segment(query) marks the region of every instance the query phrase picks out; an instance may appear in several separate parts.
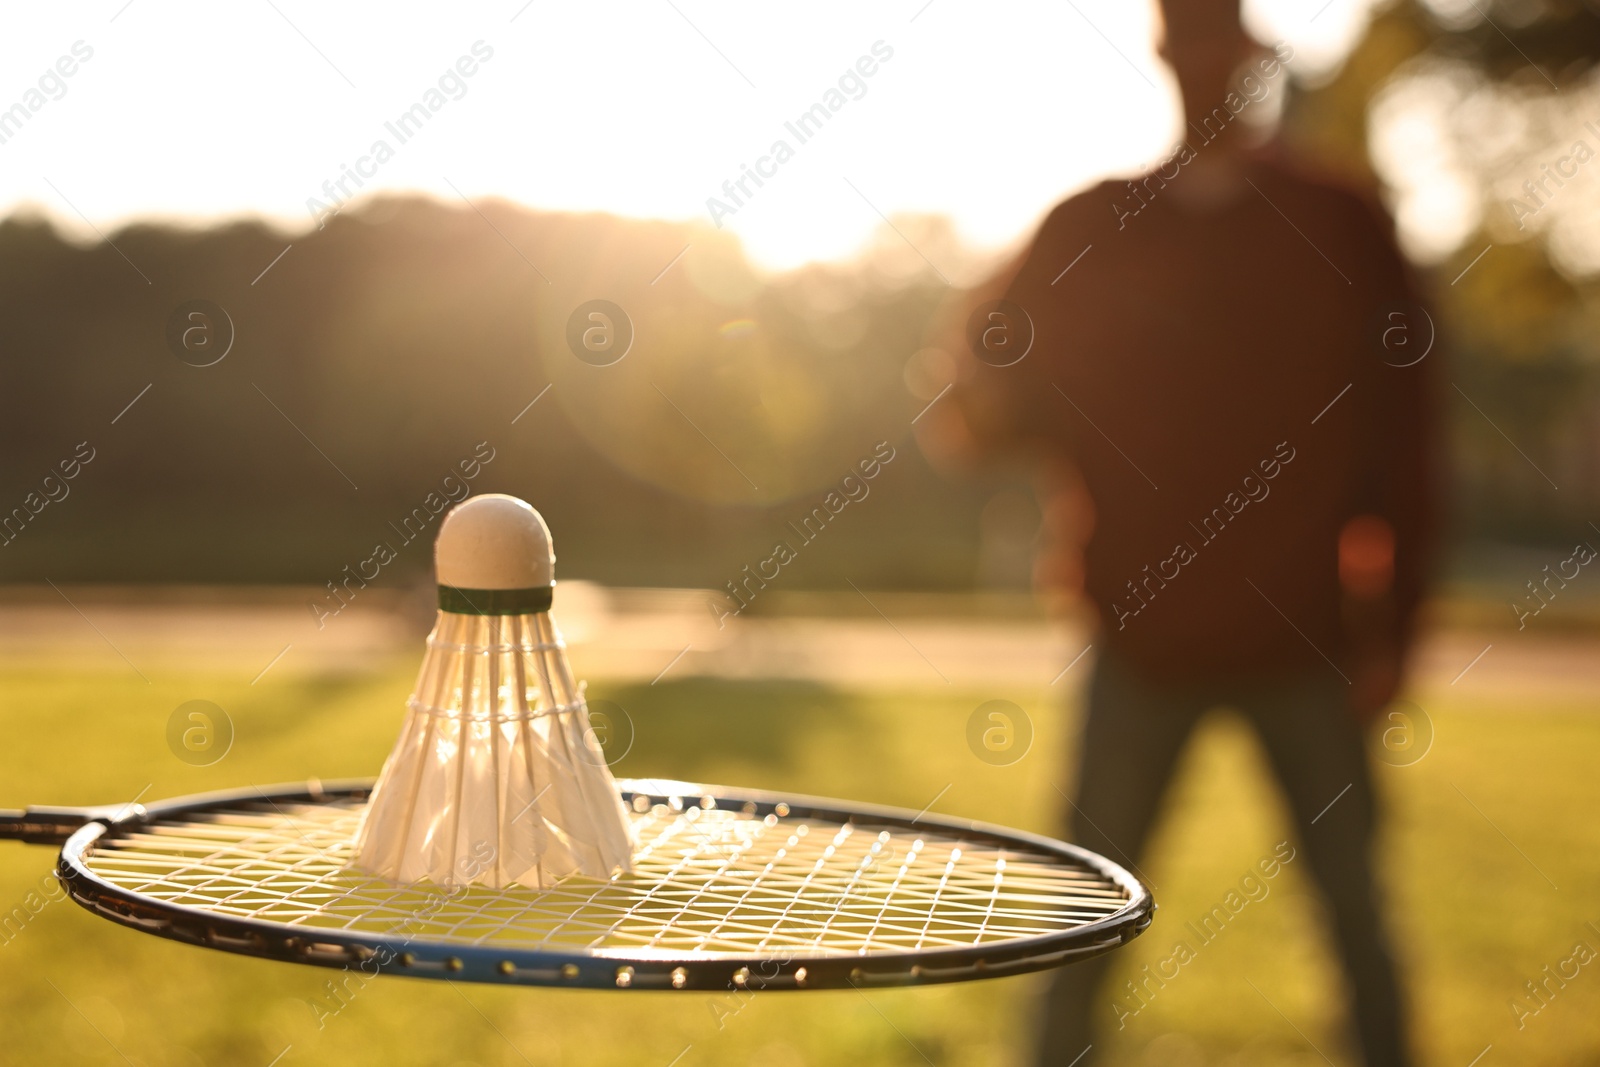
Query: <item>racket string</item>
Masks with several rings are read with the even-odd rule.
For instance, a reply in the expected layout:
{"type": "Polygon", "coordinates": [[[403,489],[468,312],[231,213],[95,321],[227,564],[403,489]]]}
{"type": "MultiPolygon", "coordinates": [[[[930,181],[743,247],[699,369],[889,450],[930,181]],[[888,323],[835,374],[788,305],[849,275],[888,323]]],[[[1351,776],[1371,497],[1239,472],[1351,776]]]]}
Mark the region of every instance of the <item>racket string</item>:
{"type": "Polygon", "coordinates": [[[270,812],[247,806],[107,837],[85,857],[92,871],[112,883],[161,901],[303,927],[353,930],[445,942],[614,954],[866,955],[973,945],[1038,935],[1111,916],[1129,901],[1124,889],[1091,869],[1056,856],[900,827],[793,819],[767,821],[724,809],[678,811],[660,804],[634,817],[640,840],[635,875],[605,884],[575,878],[541,890],[394,886],[349,871],[350,838],[361,811],[361,801],[289,805],[270,812]],[[903,854],[898,846],[915,832],[917,838],[903,854]]]}

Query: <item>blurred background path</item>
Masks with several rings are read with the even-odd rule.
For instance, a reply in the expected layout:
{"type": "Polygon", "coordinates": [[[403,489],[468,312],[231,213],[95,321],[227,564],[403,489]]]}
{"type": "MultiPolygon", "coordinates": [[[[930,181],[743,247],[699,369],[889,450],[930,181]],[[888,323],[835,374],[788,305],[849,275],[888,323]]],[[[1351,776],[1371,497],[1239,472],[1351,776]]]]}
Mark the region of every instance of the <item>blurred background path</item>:
{"type": "MultiPolygon", "coordinates": [[[[1032,597],[1021,594],[796,594],[775,600],[769,614],[729,619],[719,628],[706,590],[607,588],[584,582],[563,582],[555,615],[572,648],[574,667],[582,675],[621,683],[693,676],[816,681],[839,685],[1073,687],[1093,653],[1084,623],[1048,618],[1032,597]]],[[[417,656],[433,612],[425,595],[370,589],[320,628],[307,605],[318,593],[313,587],[12,587],[0,589],[0,667],[73,665],[74,669],[237,671],[248,680],[278,674],[348,674],[383,669],[417,656]]],[[[1470,602],[1444,603],[1439,612],[1459,619],[1429,628],[1418,654],[1415,691],[1452,687],[1496,699],[1586,697],[1600,690],[1600,657],[1594,656],[1591,630],[1573,618],[1525,628],[1491,625],[1470,602]]]]}

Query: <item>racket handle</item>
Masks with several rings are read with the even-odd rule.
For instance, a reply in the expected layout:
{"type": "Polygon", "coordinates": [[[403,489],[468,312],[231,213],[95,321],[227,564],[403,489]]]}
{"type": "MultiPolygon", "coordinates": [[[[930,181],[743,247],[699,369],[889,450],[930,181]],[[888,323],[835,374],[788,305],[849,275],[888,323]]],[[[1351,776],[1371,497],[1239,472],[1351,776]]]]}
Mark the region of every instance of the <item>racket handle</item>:
{"type": "Polygon", "coordinates": [[[91,822],[112,823],[125,820],[142,818],[146,811],[138,804],[115,804],[92,807],[31,806],[24,810],[0,809],[0,840],[17,840],[25,843],[58,845],[63,844],[78,829],[91,822]]]}

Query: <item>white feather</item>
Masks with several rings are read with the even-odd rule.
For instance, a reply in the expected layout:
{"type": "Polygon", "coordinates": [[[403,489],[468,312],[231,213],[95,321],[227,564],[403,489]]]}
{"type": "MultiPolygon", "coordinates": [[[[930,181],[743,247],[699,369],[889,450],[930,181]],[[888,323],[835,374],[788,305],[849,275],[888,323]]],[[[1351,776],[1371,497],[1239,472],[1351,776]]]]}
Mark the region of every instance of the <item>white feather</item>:
{"type": "Polygon", "coordinates": [[[582,688],[575,685],[559,633],[548,613],[480,617],[441,611],[432,633],[404,728],[380,775],[357,833],[354,867],[392,881],[541,887],[573,875],[604,878],[630,870],[629,820],[602,752],[590,727],[582,688]]]}

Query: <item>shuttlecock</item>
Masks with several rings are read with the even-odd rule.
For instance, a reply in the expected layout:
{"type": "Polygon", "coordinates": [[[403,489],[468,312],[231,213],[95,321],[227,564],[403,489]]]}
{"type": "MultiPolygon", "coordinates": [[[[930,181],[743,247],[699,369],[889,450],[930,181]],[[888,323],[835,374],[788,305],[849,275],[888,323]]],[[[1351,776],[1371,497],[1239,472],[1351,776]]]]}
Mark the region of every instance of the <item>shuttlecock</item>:
{"type": "Polygon", "coordinates": [[[552,603],[554,556],[547,524],[531,506],[513,496],[490,494],[469,498],[448,512],[434,546],[440,605],[404,728],[378,779],[358,830],[353,867],[393,881],[502,887],[514,883],[540,888],[573,874],[604,879],[630,868],[629,820],[590,724],[582,688],[575,684],[560,635],[548,612],[552,603]]]}

